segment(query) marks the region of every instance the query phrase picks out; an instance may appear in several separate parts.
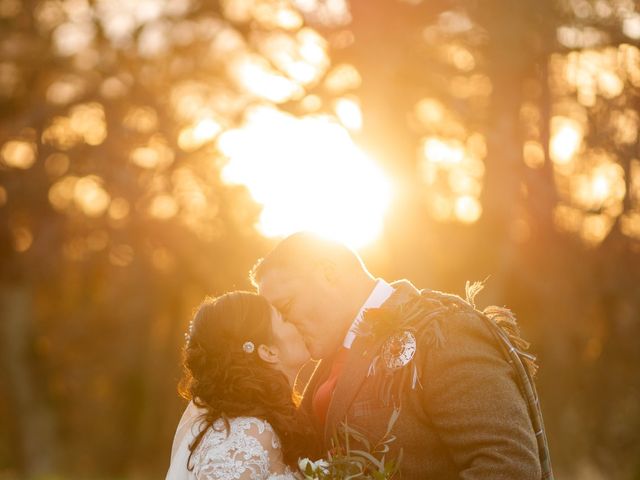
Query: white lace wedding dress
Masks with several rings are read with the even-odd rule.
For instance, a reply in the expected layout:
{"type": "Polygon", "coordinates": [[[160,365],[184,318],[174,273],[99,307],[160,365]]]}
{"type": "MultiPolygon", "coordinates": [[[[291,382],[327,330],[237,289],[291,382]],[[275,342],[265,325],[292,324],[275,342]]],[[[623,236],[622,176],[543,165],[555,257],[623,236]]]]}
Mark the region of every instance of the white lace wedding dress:
{"type": "Polygon", "coordinates": [[[230,430],[228,434],[221,419],[215,422],[213,428],[209,428],[191,457],[189,464],[193,469],[186,468],[190,453],[189,446],[204,426],[201,417],[203,411],[190,402],[181,419],[174,438],[170,466],[165,480],[296,480],[300,478],[285,465],[282,459],[282,451],[280,441],[276,433],[268,422],[254,417],[238,417],[230,420],[230,430]]]}

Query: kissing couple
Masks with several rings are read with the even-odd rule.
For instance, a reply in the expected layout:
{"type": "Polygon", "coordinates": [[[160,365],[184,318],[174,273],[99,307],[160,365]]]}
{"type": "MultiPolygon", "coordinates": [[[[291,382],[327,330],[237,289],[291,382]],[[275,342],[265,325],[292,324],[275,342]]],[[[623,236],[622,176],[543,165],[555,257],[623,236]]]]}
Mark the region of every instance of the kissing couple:
{"type": "Polygon", "coordinates": [[[371,275],[358,255],[348,247],[304,231],[288,236],[254,266],[250,277],[258,293],[235,291],[203,302],[196,311],[187,333],[180,393],[190,401],[175,432],[167,480],[272,480],[348,478],[462,480],[536,480],[553,478],[543,421],[533,379],[535,363],[509,309],[497,307],[476,310],[473,299],[482,284],[466,285],[467,298],[427,289],[419,290],[406,280],[391,283],[371,275]],[[318,361],[300,396],[294,386],[299,371],[311,359],[318,361]]]}

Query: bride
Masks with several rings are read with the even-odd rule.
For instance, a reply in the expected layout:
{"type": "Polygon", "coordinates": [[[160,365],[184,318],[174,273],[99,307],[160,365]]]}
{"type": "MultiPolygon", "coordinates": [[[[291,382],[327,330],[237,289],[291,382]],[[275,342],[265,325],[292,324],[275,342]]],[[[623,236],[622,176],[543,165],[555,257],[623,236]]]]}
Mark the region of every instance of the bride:
{"type": "Polygon", "coordinates": [[[254,293],[236,291],[202,302],[191,323],[184,352],[184,376],[180,383],[180,394],[190,401],[180,421],[174,438],[170,466],[165,480],[288,480],[297,478],[297,459],[315,453],[311,423],[297,409],[292,396],[294,380],[299,369],[310,357],[298,330],[291,324],[284,322],[279,312],[263,297],[254,293]]]}

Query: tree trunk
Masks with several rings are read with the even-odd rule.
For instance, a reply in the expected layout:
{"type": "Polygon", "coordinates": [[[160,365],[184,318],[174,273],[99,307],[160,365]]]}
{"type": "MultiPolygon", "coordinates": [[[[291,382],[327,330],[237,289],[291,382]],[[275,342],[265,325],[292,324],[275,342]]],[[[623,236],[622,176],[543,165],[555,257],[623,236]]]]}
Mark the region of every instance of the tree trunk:
{"type": "Polygon", "coordinates": [[[14,445],[19,459],[15,462],[22,470],[26,478],[55,473],[56,464],[55,423],[53,413],[45,398],[43,385],[38,381],[34,366],[34,356],[32,351],[33,337],[33,293],[26,287],[2,287],[0,294],[0,361],[6,376],[9,403],[13,412],[13,432],[15,439],[14,445]]]}
{"type": "Polygon", "coordinates": [[[493,0],[483,6],[482,22],[488,33],[488,72],[492,85],[492,95],[488,121],[486,170],[482,197],[483,215],[480,225],[483,234],[479,237],[486,243],[481,246],[490,278],[484,298],[488,304],[505,304],[505,292],[510,274],[514,267],[517,248],[512,232],[514,221],[519,217],[522,204],[521,190],[525,172],[522,149],[523,143],[520,114],[523,98],[522,86],[529,75],[532,60],[526,37],[528,5],[506,0],[493,0]]]}

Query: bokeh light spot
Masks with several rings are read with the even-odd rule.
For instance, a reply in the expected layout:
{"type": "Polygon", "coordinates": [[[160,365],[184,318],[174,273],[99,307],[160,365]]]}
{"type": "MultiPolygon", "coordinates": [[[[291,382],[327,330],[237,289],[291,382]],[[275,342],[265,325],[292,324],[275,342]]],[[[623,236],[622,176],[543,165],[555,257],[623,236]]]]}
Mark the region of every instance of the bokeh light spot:
{"type": "Polygon", "coordinates": [[[117,221],[125,218],[129,215],[130,207],[129,203],[126,199],[119,197],[114,198],[109,207],[108,213],[110,218],[117,221]]]}
{"type": "Polygon", "coordinates": [[[28,228],[24,227],[13,227],[12,230],[14,247],[15,251],[20,252],[26,252],[31,246],[33,242],[33,236],[31,232],[28,228]]]}
{"type": "Polygon", "coordinates": [[[570,162],[581,146],[583,134],[581,125],[574,120],[564,117],[553,117],[552,122],[552,135],[550,147],[550,153],[553,160],[559,164],[566,164],[570,162]]]}
{"type": "Polygon", "coordinates": [[[174,198],[169,195],[164,194],[157,196],[153,199],[149,208],[149,214],[153,217],[160,219],[168,219],[173,217],[177,214],[178,210],[178,206],[174,198]]]}
{"type": "Polygon", "coordinates": [[[348,129],[354,131],[359,131],[362,127],[362,114],[359,103],[356,99],[348,98],[341,98],[335,101],[335,111],[342,124],[348,129]]]}
{"type": "Polygon", "coordinates": [[[430,137],[425,140],[423,145],[425,158],[434,163],[444,163],[449,164],[460,163],[464,157],[464,147],[462,143],[457,140],[446,141],[435,137],[430,137]]]}
{"type": "Polygon", "coordinates": [[[530,168],[535,169],[541,168],[544,164],[545,158],[545,154],[544,150],[542,146],[539,142],[535,141],[526,141],[523,147],[523,156],[525,164],[530,168]]]}
{"type": "Polygon", "coordinates": [[[95,176],[89,176],[78,179],[75,184],[73,193],[73,197],[76,204],[88,217],[97,217],[103,214],[109,206],[110,200],[110,195],[103,189],[101,179],[95,176]]]}
{"type": "Polygon", "coordinates": [[[334,66],[327,75],[324,81],[325,87],[332,93],[337,94],[358,88],[362,81],[361,75],[353,65],[344,63],[334,66]]]}
{"type": "Polygon", "coordinates": [[[472,196],[462,196],[457,199],[455,203],[455,215],[462,223],[473,223],[479,219],[482,212],[482,208],[478,199],[472,196]]]}
{"type": "Polygon", "coordinates": [[[30,142],[19,140],[12,140],[5,143],[0,151],[0,155],[4,164],[10,167],[21,169],[28,169],[32,167],[35,162],[37,152],[36,145],[30,142]]]}

